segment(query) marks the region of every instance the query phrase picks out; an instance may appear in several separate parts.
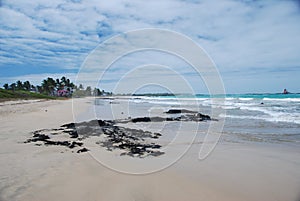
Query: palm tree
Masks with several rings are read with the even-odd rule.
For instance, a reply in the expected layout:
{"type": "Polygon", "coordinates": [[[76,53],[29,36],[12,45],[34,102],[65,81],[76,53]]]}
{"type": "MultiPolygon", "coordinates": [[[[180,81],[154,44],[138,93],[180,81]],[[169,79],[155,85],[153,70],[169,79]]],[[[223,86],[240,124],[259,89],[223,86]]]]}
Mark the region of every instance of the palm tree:
{"type": "Polygon", "coordinates": [[[16,88],[19,90],[23,90],[23,84],[19,79],[16,83],[16,88]]]}
{"type": "Polygon", "coordinates": [[[3,85],[4,89],[8,90],[9,88],[9,87],[8,83],[6,83],[3,85]]]}
{"type": "Polygon", "coordinates": [[[16,83],[12,83],[10,86],[10,89],[14,91],[15,91],[16,87],[16,83]]]}
{"type": "Polygon", "coordinates": [[[31,85],[31,90],[35,92],[37,92],[37,87],[33,85],[31,85]]]}
{"type": "Polygon", "coordinates": [[[65,76],[64,75],[61,79],[61,85],[66,86],[67,82],[67,80],[65,76]]]}
{"type": "Polygon", "coordinates": [[[102,94],[102,93],[99,88],[94,88],[94,93],[93,91],[94,95],[95,96],[101,96],[102,94]]]}
{"type": "Polygon", "coordinates": [[[70,87],[70,82],[71,84],[70,79],[66,79],[66,83],[65,83],[67,87],[70,87]]]}
{"type": "Polygon", "coordinates": [[[49,77],[47,79],[43,80],[42,85],[43,90],[49,94],[50,95],[54,95],[53,92],[54,94],[54,90],[56,86],[56,83],[54,79],[49,77]]]}
{"type": "Polygon", "coordinates": [[[44,79],[41,84],[42,90],[45,92],[49,93],[50,89],[49,91],[48,81],[45,79],[44,79]]]}
{"type": "Polygon", "coordinates": [[[23,84],[23,88],[25,88],[25,90],[30,91],[31,87],[31,85],[29,81],[25,81],[23,84]]]}
{"type": "Polygon", "coordinates": [[[55,91],[56,85],[55,80],[52,78],[48,77],[48,81],[50,90],[50,92],[53,96],[54,89],[55,91]]]}
{"type": "Polygon", "coordinates": [[[59,89],[61,86],[60,80],[58,79],[56,79],[56,87],[59,89]]]}
{"type": "Polygon", "coordinates": [[[42,86],[37,85],[36,87],[38,92],[41,93],[43,92],[43,90],[42,86]]]}

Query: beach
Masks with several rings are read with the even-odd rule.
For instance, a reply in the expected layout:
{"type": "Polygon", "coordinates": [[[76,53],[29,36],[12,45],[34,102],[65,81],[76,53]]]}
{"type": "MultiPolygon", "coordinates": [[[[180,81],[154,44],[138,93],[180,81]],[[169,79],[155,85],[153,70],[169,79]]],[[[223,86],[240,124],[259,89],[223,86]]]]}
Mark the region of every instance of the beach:
{"type": "MultiPolygon", "coordinates": [[[[132,119],[139,117],[161,117],[165,118],[167,109],[180,107],[194,112],[196,108],[171,103],[165,104],[161,102],[155,105],[145,101],[141,98],[127,98],[119,97],[96,99],[92,97],[65,100],[33,101],[16,101],[0,103],[0,201],[78,200],[173,200],[205,200],[209,201],[224,200],[261,200],[296,201],[300,199],[300,159],[299,128],[299,124],[269,123],[261,123],[259,118],[250,122],[246,119],[243,124],[236,125],[233,118],[225,121],[224,132],[220,137],[216,146],[205,159],[199,161],[199,151],[204,140],[207,129],[211,123],[216,125],[219,121],[206,121],[194,122],[190,119],[185,118],[178,120],[173,119],[169,121],[163,120],[147,122],[133,122],[132,119]],[[90,121],[96,118],[104,120],[118,120],[114,127],[126,132],[139,130],[139,134],[146,131],[154,133],[159,132],[162,136],[143,139],[143,146],[154,143],[163,154],[158,156],[130,154],[116,148],[109,152],[107,147],[94,143],[99,140],[96,135],[82,139],[83,146],[90,151],[77,153],[81,147],[69,148],[71,146],[54,146],[32,143],[23,143],[32,138],[32,132],[44,129],[59,129],[62,125],[74,122],[90,121]],[[284,136],[274,137],[275,132],[269,130],[275,125],[290,128],[284,136]],[[274,135],[267,136],[264,128],[274,135]],[[178,137],[174,138],[173,133],[177,133],[178,137]],[[247,135],[250,131],[254,135],[247,135]]],[[[204,106],[196,111],[208,115],[210,110],[204,106]]],[[[221,119],[222,116],[212,116],[212,118],[221,119]]],[[[147,149],[151,154],[154,149],[147,149]]],[[[190,117],[188,113],[184,117],[190,117]]]]}

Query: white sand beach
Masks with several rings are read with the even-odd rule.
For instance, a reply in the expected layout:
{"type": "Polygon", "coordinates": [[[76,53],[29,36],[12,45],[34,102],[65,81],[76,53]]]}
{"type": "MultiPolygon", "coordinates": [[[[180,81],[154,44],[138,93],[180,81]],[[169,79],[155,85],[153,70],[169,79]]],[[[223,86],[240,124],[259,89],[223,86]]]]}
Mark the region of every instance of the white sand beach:
{"type": "MultiPolygon", "coordinates": [[[[257,201],[295,201],[300,200],[300,146],[280,144],[222,142],[218,144],[212,153],[205,160],[197,160],[202,138],[198,137],[187,153],[173,165],[160,171],[149,174],[134,175],[117,172],[104,166],[95,159],[90,152],[80,153],[73,152],[61,146],[37,146],[32,143],[24,143],[32,134],[31,132],[41,129],[59,128],[63,124],[73,122],[72,100],[52,100],[50,101],[22,101],[1,103],[0,110],[0,201],[66,201],[70,200],[75,201],[89,200],[94,201],[129,201],[133,200],[144,201],[148,200],[165,201],[199,200],[212,201],[238,201],[242,200],[257,201]]],[[[76,108],[77,112],[84,112],[90,110],[93,105],[93,100],[88,98],[74,99],[80,107],[76,108]]],[[[124,156],[122,163],[130,162],[130,156],[124,156]]],[[[141,161],[150,159],[136,159],[141,161]]],[[[171,153],[166,153],[164,157],[171,153]]]]}

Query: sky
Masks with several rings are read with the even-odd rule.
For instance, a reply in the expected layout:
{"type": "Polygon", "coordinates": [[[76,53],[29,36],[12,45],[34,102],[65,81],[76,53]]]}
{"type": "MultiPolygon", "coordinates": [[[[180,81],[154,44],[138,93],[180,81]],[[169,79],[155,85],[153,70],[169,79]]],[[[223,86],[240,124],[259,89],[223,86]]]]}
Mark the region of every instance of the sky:
{"type": "MultiPolygon", "coordinates": [[[[202,48],[215,65],[223,82],[226,93],[250,93],[281,92],[285,88],[292,92],[300,92],[300,2],[296,0],[268,0],[264,1],[254,0],[156,0],[149,1],[135,0],[116,0],[112,1],[96,0],[34,0],[30,1],[18,0],[0,0],[0,85],[14,82],[18,80],[29,80],[35,84],[39,84],[41,80],[49,76],[56,77],[66,76],[74,80],[94,49],[112,37],[134,30],[153,28],[169,30],[186,36],[202,48]]],[[[159,51],[142,51],[127,55],[114,63],[99,83],[99,87],[106,90],[114,91],[121,78],[136,69],[141,80],[147,80],[148,90],[157,90],[157,78],[168,80],[169,84],[176,87],[175,92],[185,93],[186,88],[170,75],[175,72],[179,75],[183,75],[185,80],[193,89],[197,93],[208,93],[208,87],[199,75],[195,77],[195,73],[188,63],[178,57],[159,51]],[[159,68],[163,70],[159,73],[146,73],[159,68]],[[147,71],[140,71],[141,67],[147,71]]],[[[140,85],[135,89],[139,90],[147,88],[131,75],[132,84],[140,85]]],[[[87,80],[81,80],[84,85],[92,84],[86,75],[87,80]]],[[[128,88],[124,87],[117,92],[124,93],[129,92],[128,88]]]]}

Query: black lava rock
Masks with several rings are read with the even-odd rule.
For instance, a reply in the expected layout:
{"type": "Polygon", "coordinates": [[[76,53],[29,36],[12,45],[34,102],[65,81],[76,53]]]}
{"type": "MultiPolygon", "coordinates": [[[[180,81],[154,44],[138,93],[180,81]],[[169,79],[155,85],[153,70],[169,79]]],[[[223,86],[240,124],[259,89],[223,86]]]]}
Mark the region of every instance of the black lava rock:
{"type": "Polygon", "coordinates": [[[149,117],[137,117],[139,118],[134,118],[131,120],[133,123],[142,122],[151,122],[151,118],[149,117]]]}
{"type": "Polygon", "coordinates": [[[76,152],[79,153],[88,152],[90,150],[86,148],[81,148],[83,149],[80,149],[76,152]]]}

